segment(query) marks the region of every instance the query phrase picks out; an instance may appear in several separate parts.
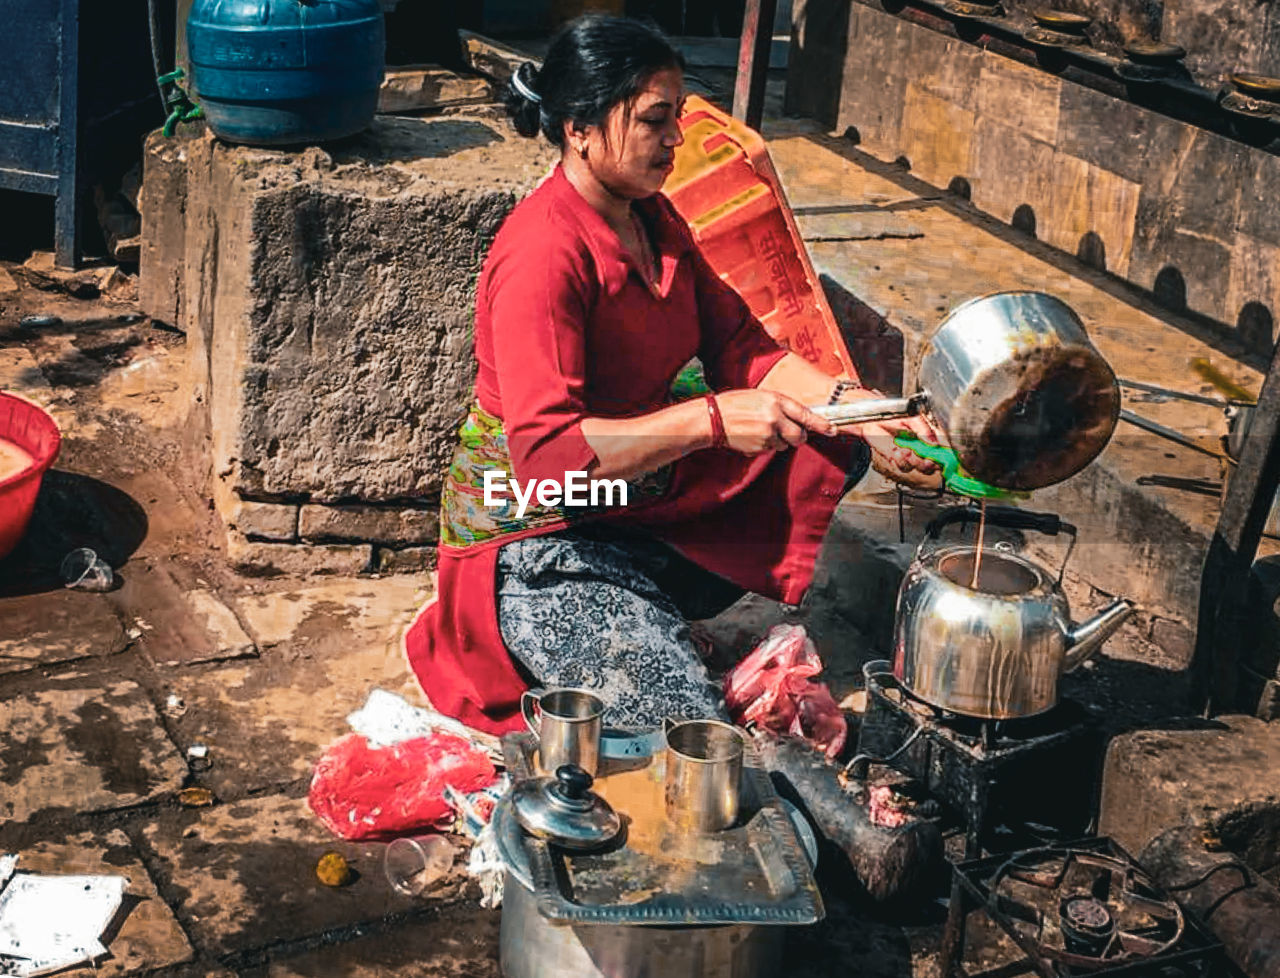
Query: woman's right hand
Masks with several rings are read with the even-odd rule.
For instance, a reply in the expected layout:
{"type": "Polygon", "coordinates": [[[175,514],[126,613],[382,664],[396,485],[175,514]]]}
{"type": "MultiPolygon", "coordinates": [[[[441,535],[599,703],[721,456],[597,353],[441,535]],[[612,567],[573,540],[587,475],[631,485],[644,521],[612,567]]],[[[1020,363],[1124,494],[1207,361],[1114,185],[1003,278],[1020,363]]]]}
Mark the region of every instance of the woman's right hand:
{"type": "Polygon", "coordinates": [[[791,397],[774,391],[754,389],[739,389],[714,394],[724,426],[728,448],[748,456],[782,450],[803,444],[811,432],[831,437],[837,434],[837,427],[791,397]]]}

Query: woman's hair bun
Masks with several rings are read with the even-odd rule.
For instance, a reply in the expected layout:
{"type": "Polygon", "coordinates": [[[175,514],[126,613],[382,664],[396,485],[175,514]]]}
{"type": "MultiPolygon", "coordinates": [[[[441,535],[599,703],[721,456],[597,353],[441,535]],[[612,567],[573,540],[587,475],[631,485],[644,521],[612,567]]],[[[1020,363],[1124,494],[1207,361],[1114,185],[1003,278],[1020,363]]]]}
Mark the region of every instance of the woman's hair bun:
{"type": "Polygon", "coordinates": [[[537,80],[538,70],[532,62],[524,62],[517,67],[508,84],[505,100],[505,109],[519,135],[533,137],[539,133],[541,117],[541,98],[537,90],[537,80]]]}
{"type": "Polygon", "coordinates": [[[505,100],[507,112],[519,134],[532,137],[540,130],[552,144],[563,149],[565,124],[602,126],[613,108],[634,99],[653,72],[668,68],[684,69],[684,57],[658,30],[636,20],[592,13],[581,16],[563,25],[552,40],[541,68],[527,61],[519,66],[509,80],[505,100]]]}

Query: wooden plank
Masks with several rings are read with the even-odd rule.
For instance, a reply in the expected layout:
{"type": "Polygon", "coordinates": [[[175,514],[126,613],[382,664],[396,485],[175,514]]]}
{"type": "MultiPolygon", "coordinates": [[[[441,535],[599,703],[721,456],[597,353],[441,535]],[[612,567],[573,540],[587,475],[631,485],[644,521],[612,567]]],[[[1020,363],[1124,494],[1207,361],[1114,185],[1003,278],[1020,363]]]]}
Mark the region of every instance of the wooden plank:
{"type": "Polygon", "coordinates": [[[747,0],[744,14],[732,114],[754,129],[759,130],[762,122],[765,92],[772,37],[772,32],[777,0],[747,0]]]}
{"type": "Polygon", "coordinates": [[[1276,346],[1237,468],[1230,480],[1218,524],[1203,565],[1196,644],[1192,662],[1192,710],[1209,715],[1234,709],[1239,680],[1238,646],[1241,639],[1251,570],[1266,521],[1280,482],[1280,345],[1276,346]]]}

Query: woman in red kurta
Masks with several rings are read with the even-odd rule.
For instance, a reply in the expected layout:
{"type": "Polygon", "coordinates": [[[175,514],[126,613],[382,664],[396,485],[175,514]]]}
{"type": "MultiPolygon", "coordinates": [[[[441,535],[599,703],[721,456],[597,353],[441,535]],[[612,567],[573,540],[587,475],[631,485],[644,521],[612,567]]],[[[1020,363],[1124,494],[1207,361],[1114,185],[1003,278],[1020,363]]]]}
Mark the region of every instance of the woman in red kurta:
{"type": "MultiPolygon", "coordinates": [[[[803,405],[878,395],[824,373],[772,341],[741,300],[707,265],[683,222],[659,191],[681,143],[682,57],[660,34],[632,20],[588,16],[569,25],[554,39],[542,70],[523,65],[513,78],[509,108],[522,135],[542,133],[562,150],[562,160],[548,179],[513,211],[494,240],[479,282],[475,331],[476,397],[443,493],[438,598],[420,614],[405,638],[410,661],[433,706],[480,729],[498,732],[519,726],[518,697],[530,683],[594,687],[606,702],[608,722],[644,726],[669,715],[712,715],[720,709],[688,631],[687,616],[716,611],[745,589],[797,604],[807,589],[827,524],[849,478],[865,467],[865,442],[845,436],[803,405]],[[563,486],[572,474],[628,482],[628,505],[568,506],[551,491],[531,497],[532,485],[563,486]],[[693,357],[702,364],[708,394],[675,401],[672,385],[693,357]]],[[[930,472],[931,465],[892,445],[892,433],[908,426],[933,439],[926,423],[914,421],[857,430],[882,455],[880,467],[908,479],[930,472]]]]}

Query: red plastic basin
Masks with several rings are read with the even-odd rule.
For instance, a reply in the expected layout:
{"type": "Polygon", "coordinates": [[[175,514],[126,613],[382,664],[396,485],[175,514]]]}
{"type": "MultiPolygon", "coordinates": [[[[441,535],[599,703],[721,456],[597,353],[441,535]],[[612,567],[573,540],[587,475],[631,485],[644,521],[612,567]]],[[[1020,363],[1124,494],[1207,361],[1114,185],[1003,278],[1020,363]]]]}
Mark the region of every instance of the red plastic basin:
{"type": "Polygon", "coordinates": [[[30,520],[44,474],[56,458],[60,447],[61,435],[56,422],[40,407],[14,394],[0,391],[0,438],[14,444],[32,456],[32,461],[28,466],[14,474],[0,480],[0,560],[8,555],[19,542],[30,520]]]}

